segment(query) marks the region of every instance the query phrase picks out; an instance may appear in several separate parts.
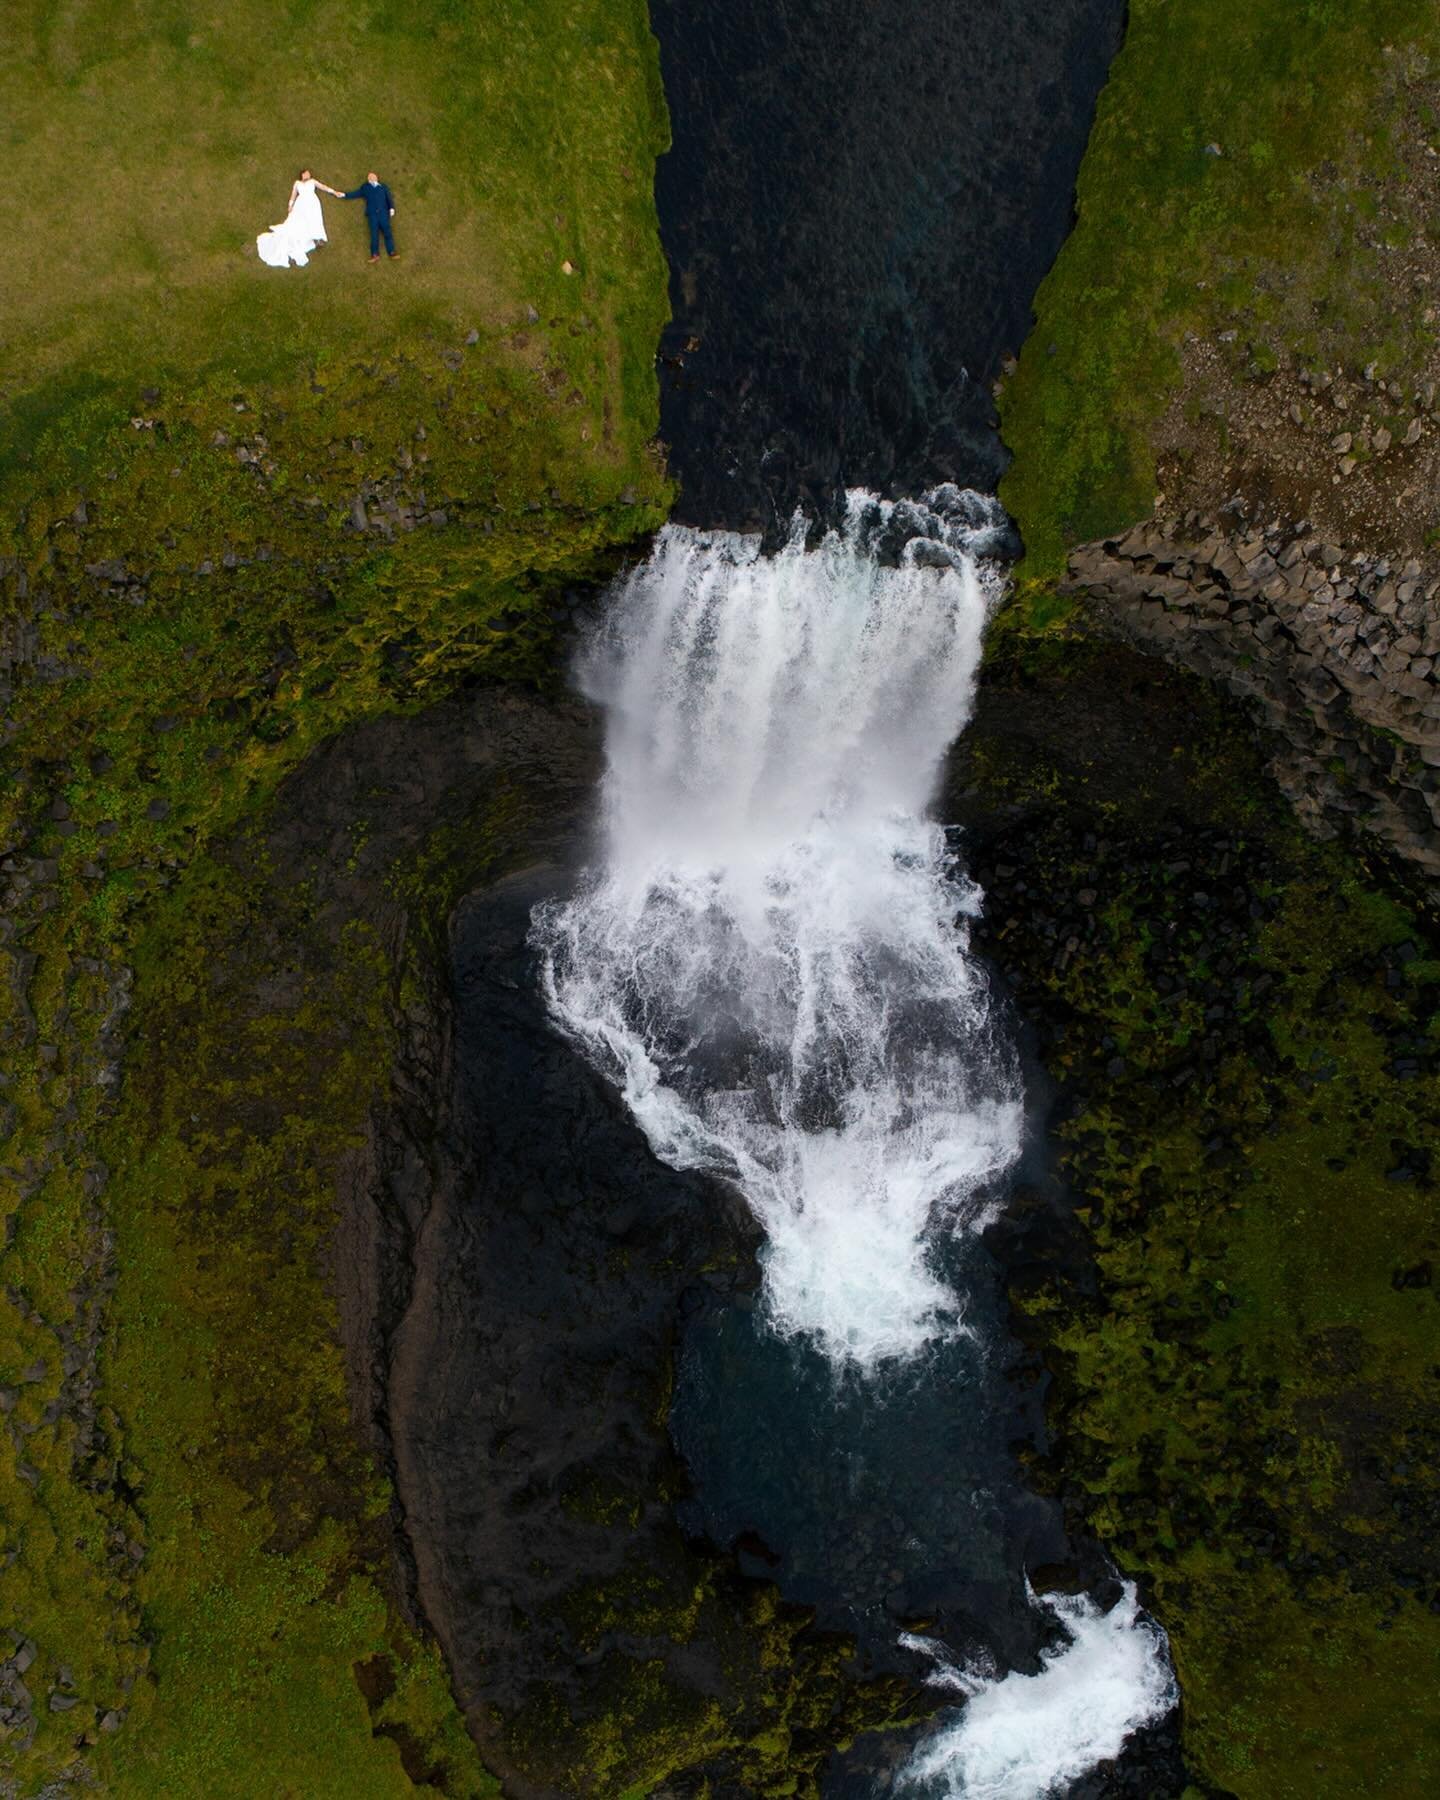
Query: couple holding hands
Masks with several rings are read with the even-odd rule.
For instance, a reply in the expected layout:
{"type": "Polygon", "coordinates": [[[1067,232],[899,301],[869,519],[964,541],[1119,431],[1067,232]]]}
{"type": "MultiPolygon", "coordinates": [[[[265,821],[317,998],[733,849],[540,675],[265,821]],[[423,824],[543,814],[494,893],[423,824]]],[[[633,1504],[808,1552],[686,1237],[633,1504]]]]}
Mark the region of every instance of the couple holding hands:
{"type": "Polygon", "coordinates": [[[344,193],[315,179],[310,169],[303,169],[293,184],[286,220],[259,235],[255,243],[261,260],[271,267],[306,266],[312,250],[328,240],[320,198],[321,191],[338,199],[364,201],[370,236],[370,264],[379,262],[379,246],[382,236],[390,259],[397,257],[391,223],[394,213],[393,195],[374,170],[368,172],[365,183],[353,190],[344,193]]]}

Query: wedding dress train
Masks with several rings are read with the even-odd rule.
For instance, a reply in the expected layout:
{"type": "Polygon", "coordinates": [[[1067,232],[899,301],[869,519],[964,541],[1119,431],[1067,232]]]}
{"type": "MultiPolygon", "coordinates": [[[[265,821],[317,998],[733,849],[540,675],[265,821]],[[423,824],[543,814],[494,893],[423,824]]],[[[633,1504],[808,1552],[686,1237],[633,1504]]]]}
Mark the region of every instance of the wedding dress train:
{"type": "Polygon", "coordinates": [[[311,251],[318,245],[328,241],[316,180],[298,181],[295,199],[286,219],[258,236],[256,242],[258,254],[263,262],[272,267],[306,266],[311,251]]]}

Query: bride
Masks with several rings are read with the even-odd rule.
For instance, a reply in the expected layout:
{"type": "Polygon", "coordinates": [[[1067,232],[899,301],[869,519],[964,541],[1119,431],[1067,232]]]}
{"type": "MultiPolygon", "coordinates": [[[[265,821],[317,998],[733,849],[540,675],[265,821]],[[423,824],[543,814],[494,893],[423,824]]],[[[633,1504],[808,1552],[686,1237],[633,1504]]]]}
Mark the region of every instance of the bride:
{"type": "Polygon", "coordinates": [[[344,198],[339,191],[316,180],[306,167],[293,184],[286,219],[258,236],[256,242],[260,259],[271,267],[306,266],[311,250],[328,241],[319,195],[320,191],[337,198],[344,198]]]}

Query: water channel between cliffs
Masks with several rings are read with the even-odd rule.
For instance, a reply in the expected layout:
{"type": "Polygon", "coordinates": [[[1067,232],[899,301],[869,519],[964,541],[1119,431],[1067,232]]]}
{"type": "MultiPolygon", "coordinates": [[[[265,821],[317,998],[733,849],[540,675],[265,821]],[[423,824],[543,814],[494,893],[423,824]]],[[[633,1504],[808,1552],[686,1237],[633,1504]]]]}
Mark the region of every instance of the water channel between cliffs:
{"type": "MultiPolygon", "coordinates": [[[[568,898],[537,906],[532,933],[554,1024],[616,1086],[661,1162],[739,1191],[765,1233],[758,1292],[691,1292],[671,1427],[695,1483],[682,1521],[858,1639],[871,1656],[917,1662],[958,1702],[882,1780],[920,1795],[1022,1799],[1062,1793],[1174,1704],[1164,1637],[1113,1577],[1072,1595],[1035,1598],[1029,1576],[1070,1554],[1056,1507],[1026,1491],[1009,1445],[1036,1422],[1006,1375],[1011,1354],[996,1267],[980,1238],[1024,1168],[1028,1133],[1021,1059],[984,969],[968,950],[967,923],[982,904],[953,842],[926,814],[946,751],[968,716],[1005,519],[993,502],[949,486],[911,504],[853,492],[840,524],[809,544],[803,521],[777,556],[739,534],[668,527],[647,563],[619,584],[579,659],[579,685],[606,713],[607,749],[599,855],[568,898]]],[[[835,1767],[836,1792],[876,1792],[875,1770],[835,1767]]]]}

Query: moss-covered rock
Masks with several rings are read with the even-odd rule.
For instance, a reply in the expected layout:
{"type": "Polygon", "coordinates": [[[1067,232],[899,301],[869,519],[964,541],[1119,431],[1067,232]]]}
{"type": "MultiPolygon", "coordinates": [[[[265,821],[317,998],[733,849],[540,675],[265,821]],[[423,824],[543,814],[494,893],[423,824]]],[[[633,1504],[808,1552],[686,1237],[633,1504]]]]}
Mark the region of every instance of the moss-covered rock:
{"type": "Polygon", "coordinates": [[[1024,1271],[1014,1298],[1051,1368],[1056,1444],[1035,1475],[1060,1489],[1143,1584],[1170,1637],[1183,1688],[1186,1756],[1208,1784],[1242,1796],[1425,1792],[1435,1778],[1434,1715],[1397,1699],[1414,1683],[1433,1683],[1440,1651],[1434,1536],[1440,1493],[1433,1432],[1434,1216],[1430,1149],[1439,1105],[1431,929],[1357,852],[1307,842],[1265,781],[1249,733],[1207,692],[1129,654],[1072,634],[1036,639],[1002,632],[961,766],[972,809],[1010,808],[1010,822],[979,827],[974,861],[987,893],[986,941],[1037,1028],[1045,1064],[1061,1084],[1056,1138],[1100,1284],[1086,1278],[1087,1255],[1024,1271]]]}
{"type": "Polygon", "coordinates": [[[631,1651],[606,1653],[585,1714],[577,1718],[554,1688],[541,1690],[509,1726],[509,1746],[519,1768],[539,1791],[600,1796],[615,1800],[656,1792],[818,1796],[826,1757],[864,1732],[914,1723],[934,1710],[933,1703],[896,1676],[867,1676],[855,1665],[853,1641],[814,1630],[806,1611],[780,1604],[772,1587],[738,1582],[733,1574],[712,1566],[691,1590],[666,1596],[666,1581],[687,1558],[676,1544],[673,1569],[650,1568],[641,1582],[592,1598],[592,1625],[599,1635],[619,1634],[631,1651]],[[698,1686],[688,1672],[698,1652],[704,1664],[718,1656],[719,1678],[698,1686]],[[632,1647],[637,1631],[651,1641],[656,1654],[642,1658],[632,1647]]]}

